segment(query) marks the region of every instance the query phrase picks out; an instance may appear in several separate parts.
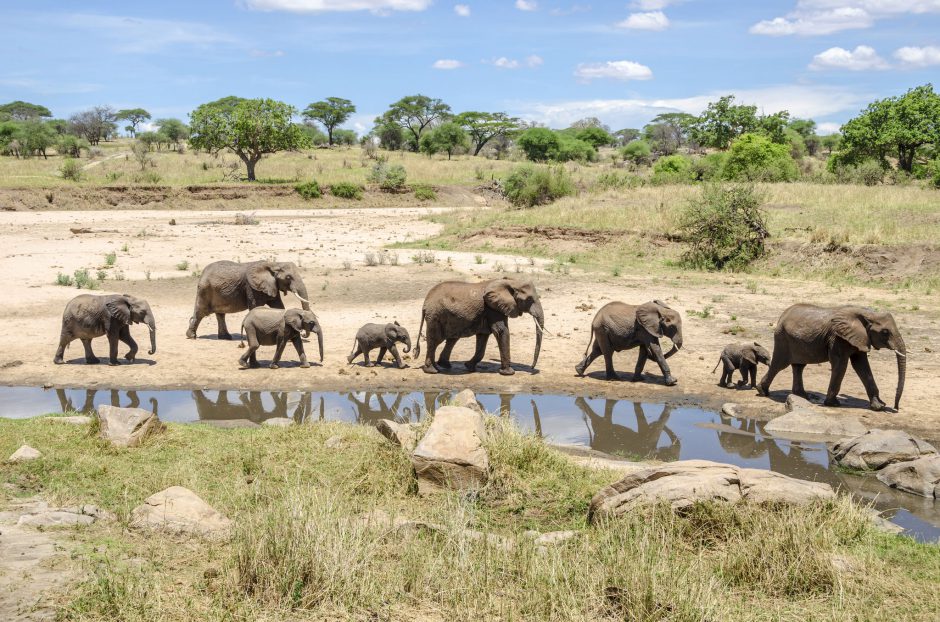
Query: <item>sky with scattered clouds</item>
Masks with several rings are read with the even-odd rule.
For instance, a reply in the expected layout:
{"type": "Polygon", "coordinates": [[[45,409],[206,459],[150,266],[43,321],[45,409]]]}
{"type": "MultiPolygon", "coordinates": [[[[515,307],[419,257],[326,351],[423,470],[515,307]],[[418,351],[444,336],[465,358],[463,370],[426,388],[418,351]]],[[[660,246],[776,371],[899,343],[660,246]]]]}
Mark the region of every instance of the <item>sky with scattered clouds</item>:
{"type": "Polygon", "coordinates": [[[417,92],[445,100],[455,110],[502,111],[554,127],[563,127],[584,116],[596,116],[615,129],[641,126],[662,111],[700,112],[708,103],[729,92],[769,113],[786,108],[795,116],[816,118],[824,131],[833,131],[873,99],[894,95],[940,77],[940,0],[462,0],[163,0],[147,3],[110,0],[35,0],[13,4],[4,11],[4,63],[0,64],[0,102],[19,99],[46,105],[59,117],[93,105],[148,108],[156,117],[185,116],[197,105],[228,95],[277,98],[300,108],[329,96],[350,98],[359,110],[348,126],[361,132],[394,100],[417,92]]]}

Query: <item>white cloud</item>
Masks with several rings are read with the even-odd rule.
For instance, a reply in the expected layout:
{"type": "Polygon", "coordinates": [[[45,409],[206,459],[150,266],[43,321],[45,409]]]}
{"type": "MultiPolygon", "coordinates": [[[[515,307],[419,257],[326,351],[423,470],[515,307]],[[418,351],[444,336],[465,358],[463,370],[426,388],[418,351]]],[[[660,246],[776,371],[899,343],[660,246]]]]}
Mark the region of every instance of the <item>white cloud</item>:
{"type": "Polygon", "coordinates": [[[534,68],[540,66],[544,64],[544,60],[540,56],[536,55],[528,55],[525,60],[525,64],[527,67],[534,68]]]}
{"type": "Polygon", "coordinates": [[[452,59],[441,59],[434,62],[432,66],[434,69],[445,70],[452,70],[460,68],[465,64],[460,61],[452,59]]]}
{"type": "Polygon", "coordinates": [[[629,15],[627,19],[617,24],[618,27],[632,29],[658,31],[665,30],[670,24],[668,17],[662,11],[656,11],[652,12],[634,13],[629,15]]]}
{"type": "Polygon", "coordinates": [[[522,11],[534,11],[538,8],[536,0],[516,0],[515,5],[516,8],[522,11]]]}
{"type": "Polygon", "coordinates": [[[471,14],[471,10],[469,6],[465,4],[458,4],[454,6],[454,11],[458,16],[463,17],[469,17],[471,14]]]}
{"type": "Polygon", "coordinates": [[[890,65],[870,46],[860,45],[851,51],[840,47],[832,47],[814,56],[809,68],[813,70],[841,69],[851,71],[868,71],[889,69],[890,65]]]}
{"type": "Polygon", "coordinates": [[[324,12],[332,12],[369,11],[376,13],[383,13],[391,11],[423,11],[429,7],[433,0],[244,0],[245,5],[253,9],[263,11],[281,11],[301,13],[324,12]]]}
{"type": "Polygon", "coordinates": [[[92,14],[64,14],[47,18],[64,27],[87,31],[100,38],[114,40],[117,44],[116,51],[124,53],[150,53],[180,46],[185,46],[206,49],[218,44],[239,44],[238,39],[207,24],[192,22],[92,14]]]}
{"type": "Polygon", "coordinates": [[[488,62],[491,64],[499,68],[506,69],[517,69],[522,67],[535,68],[542,65],[544,61],[539,55],[529,55],[522,61],[505,57],[500,57],[488,62]]]}
{"type": "Polygon", "coordinates": [[[786,15],[759,22],[751,27],[750,33],[773,36],[794,35],[811,36],[829,34],[843,30],[867,28],[872,26],[876,20],[906,14],[940,13],[940,0],[798,0],[793,11],[786,15]]]}
{"type": "Polygon", "coordinates": [[[261,58],[276,57],[283,57],[285,54],[285,52],[281,50],[276,50],[250,49],[249,54],[253,57],[261,58]]]}
{"type": "Polygon", "coordinates": [[[602,63],[582,63],[577,66],[574,75],[582,81],[587,82],[594,79],[639,80],[647,80],[652,78],[652,72],[650,68],[644,65],[630,61],[609,61],[602,63]]]}
{"type": "Polygon", "coordinates": [[[841,128],[841,124],[833,122],[824,122],[822,123],[818,123],[816,127],[816,131],[817,135],[829,135],[834,134],[840,132],[841,128]]]}
{"type": "Polygon", "coordinates": [[[644,11],[656,11],[664,9],[671,5],[678,4],[685,0],[636,0],[631,3],[631,7],[644,11]]]}
{"type": "Polygon", "coordinates": [[[515,69],[520,67],[519,61],[514,59],[510,59],[506,57],[500,57],[491,62],[494,66],[505,69],[515,69]]]}
{"type": "Polygon", "coordinates": [[[894,57],[906,65],[912,67],[927,67],[936,65],[940,65],[940,47],[934,46],[926,46],[924,47],[902,47],[894,52],[894,57]]]}

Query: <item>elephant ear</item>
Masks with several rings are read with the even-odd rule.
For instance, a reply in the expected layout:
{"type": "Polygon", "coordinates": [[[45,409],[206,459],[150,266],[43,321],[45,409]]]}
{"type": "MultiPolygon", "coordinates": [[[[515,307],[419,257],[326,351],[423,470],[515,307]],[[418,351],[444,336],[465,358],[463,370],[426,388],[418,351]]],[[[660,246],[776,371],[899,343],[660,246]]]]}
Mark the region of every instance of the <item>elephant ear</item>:
{"type": "Polygon", "coordinates": [[[299,333],[303,330],[303,318],[301,314],[297,313],[285,313],[285,323],[299,333]]]}
{"type": "Polygon", "coordinates": [[[398,338],[398,327],[397,323],[393,324],[387,324],[385,330],[386,338],[391,339],[389,340],[394,340],[398,338]]]}
{"type": "Polygon", "coordinates": [[[500,279],[489,282],[484,291],[484,302],[491,308],[508,317],[517,317],[521,314],[516,303],[514,295],[514,290],[508,280],[504,279],[500,279]]]}
{"type": "Polygon", "coordinates": [[[661,325],[661,317],[658,302],[651,302],[638,306],[636,313],[636,317],[641,326],[650,334],[658,339],[663,336],[661,325]]]}
{"type": "Polygon", "coordinates": [[[131,312],[129,304],[125,298],[117,298],[106,303],[106,308],[110,317],[115,320],[123,324],[129,324],[131,319],[131,312]]]}
{"type": "Polygon", "coordinates": [[[757,366],[757,357],[756,352],[754,348],[749,346],[743,349],[742,354],[742,360],[746,361],[752,365],[757,366]]]}
{"type": "Polygon", "coordinates": [[[864,352],[868,352],[871,345],[866,324],[861,317],[856,314],[848,313],[839,313],[832,318],[832,326],[835,334],[849,343],[858,350],[864,352]]]}
{"type": "Polygon", "coordinates": [[[274,276],[271,271],[271,264],[268,262],[263,262],[251,268],[248,273],[247,277],[249,285],[252,289],[261,292],[269,297],[274,298],[278,296],[277,284],[274,276]]]}

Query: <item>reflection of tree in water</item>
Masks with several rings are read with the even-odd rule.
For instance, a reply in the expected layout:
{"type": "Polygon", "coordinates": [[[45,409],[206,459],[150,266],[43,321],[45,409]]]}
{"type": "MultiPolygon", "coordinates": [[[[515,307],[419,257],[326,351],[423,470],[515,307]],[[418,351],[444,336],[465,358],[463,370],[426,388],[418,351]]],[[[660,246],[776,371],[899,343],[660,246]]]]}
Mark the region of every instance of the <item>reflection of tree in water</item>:
{"type": "Polygon", "coordinates": [[[270,392],[272,393],[235,391],[236,400],[230,399],[229,391],[223,390],[219,391],[216,400],[212,401],[203,390],[194,390],[192,394],[200,420],[247,420],[257,423],[274,418],[291,418],[298,423],[315,420],[323,420],[325,416],[325,403],[322,395],[319,400],[319,412],[315,413],[313,407],[313,394],[308,392],[299,393],[299,400],[293,404],[290,399],[292,394],[288,392],[270,392]],[[270,408],[266,407],[263,399],[265,395],[269,395],[274,405],[270,408]]]}
{"type": "Polygon", "coordinates": [[[604,416],[598,415],[583,397],[578,397],[575,401],[576,406],[581,410],[589,430],[590,445],[592,449],[613,454],[635,454],[647,458],[665,461],[673,461],[679,459],[681,448],[681,440],[667,425],[672,409],[670,405],[665,405],[662,412],[655,421],[649,422],[640,403],[633,403],[636,431],[628,427],[613,422],[613,411],[619,400],[605,400],[604,416]],[[664,433],[670,441],[667,447],[659,447],[659,440],[664,433]]]}
{"type": "MultiPolygon", "coordinates": [[[[95,411],[95,400],[98,390],[90,389],[85,389],[84,401],[81,407],[77,408],[65,389],[56,389],[56,394],[60,404],[61,412],[65,412],[72,411],[76,412],[89,413],[95,411]]],[[[125,392],[127,399],[127,403],[121,405],[120,390],[112,389],[106,392],[109,393],[109,400],[105,402],[115,407],[140,408],[140,401],[137,391],[131,390],[125,392]]],[[[149,398],[150,410],[158,415],[158,403],[155,397],[149,398]]]]}

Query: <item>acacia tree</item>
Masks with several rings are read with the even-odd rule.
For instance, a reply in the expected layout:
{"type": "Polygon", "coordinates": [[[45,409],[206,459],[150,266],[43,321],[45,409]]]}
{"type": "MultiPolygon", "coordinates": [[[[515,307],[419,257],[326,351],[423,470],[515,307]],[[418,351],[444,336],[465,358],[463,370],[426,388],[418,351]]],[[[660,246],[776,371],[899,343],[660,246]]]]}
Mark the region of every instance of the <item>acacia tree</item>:
{"type": "Polygon", "coordinates": [[[688,136],[690,129],[698,120],[695,116],[687,113],[663,113],[658,115],[647,125],[643,129],[643,136],[654,151],[662,155],[670,155],[675,153],[688,142],[688,136]]]}
{"type": "Polygon", "coordinates": [[[151,114],[146,110],[142,108],[135,108],[131,109],[123,109],[118,111],[115,115],[115,120],[124,120],[128,121],[130,125],[128,126],[130,132],[133,137],[136,137],[139,125],[143,122],[151,119],[151,114]]]}
{"type": "Polygon", "coordinates": [[[190,128],[178,119],[172,118],[158,119],[156,123],[160,134],[166,138],[167,143],[171,143],[178,148],[180,143],[188,137],[190,133],[190,128]]]}
{"type": "Polygon", "coordinates": [[[15,121],[26,121],[52,117],[51,111],[47,107],[18,100],[6,104],[0,105],[0,120],[7,119],[15,121]]]}
{"type": "Polygon", "coordinates": [[[446,152],[450,161],[454,152],[469,145],[469,139],[467,134],[461,126],[455,122],[446,122],[423,134],[420,144],[421,151],[426,153],[429,157],[438,152],[446,152]]]}
{"type": "Polygon", "coordinates": [[[246,99],[230,96],[198,107],[190,114],[191,147],[214,153],[227,149],[236,154],[246,166],[248,181],[255,181],[255,167],[264,155],[286,150],[296,150],[310,146],[310,137],[292,119],[297,110],[288,104],[270,99],[246,99]]]}
{"type": "Polygon", "coordinates": [[[397,125],[411,134],[410,141],[412,150],[417,151],[420,145],[421,134],[432,124],[449,116],[451,111],[451,107],[439,99],[432,98],[420,94],[405,97],[390,105],[389,110],[375,120],[376,125],[382,125],[388,123],[397,125]]]}
{"type": "Polygon", "coordinates": [[[505,113],[500,112],[496,113],[469,111],[460,114],[455,117],[454,121],[466,131],[472,143],[474,156],[478,155],[487,143],[492,139],[503,136],[510,137],[519,130],[519,119],[509,116],[505,113]]]}
{"type": "Polygon", "coordinates": [[[303,112],[303,116],[312,121],[316,121],[322,124],[327,131],[328,143],[331,147],[334,143],[334,129],[348,120],[351,115],[356,112],[356,108],[350,100],[336,97],[329,97],[325,100],[309,104],[303,112]]]}
{"type": "Polygon", "coordinates": [[[69,132],[84,138],[92,145],[97,145],[103,139],[107,140],[115,131],[117,127],[115,123],[115,111],[109,106],[98,106],[72,115],[69,119],[69,132]]]}

